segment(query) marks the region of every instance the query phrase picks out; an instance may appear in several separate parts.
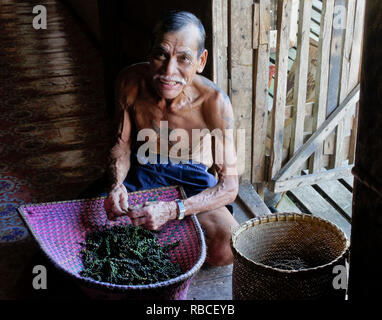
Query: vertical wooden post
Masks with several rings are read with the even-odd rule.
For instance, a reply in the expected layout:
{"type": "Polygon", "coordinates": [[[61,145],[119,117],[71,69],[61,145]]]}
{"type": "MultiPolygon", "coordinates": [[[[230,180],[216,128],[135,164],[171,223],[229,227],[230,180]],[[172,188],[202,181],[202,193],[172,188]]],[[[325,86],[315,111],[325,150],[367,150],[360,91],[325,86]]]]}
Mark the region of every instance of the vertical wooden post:
{"type": "Polygon", "coordinates": [[[244,148],[239,148],[245,151],[245,156],[238,156],[238,165],[241,182],[251,182],[252,144],[252,126],[253,82],[252,78],[253,72],[253,51],[252,47],[253,43],[253,28],[252,24],[253,14],[253,0],[233,0],[229,2],[230,4],[230,45],[229,43],[231,61],[229,72],[231,76],[231,98],[236,122],[235,125],[236,129],[241,129],[245,130],[245,141],[240,141],[244,148]]]}
{"type": "MultiPolygon", "coordinates": [[[[356,86],[360,78],[360,74],[359,67],[361,63],[362,59],[362,52],[363,36],[365,16],[365,10],[366,2],[362,0],[357,1],[355,21],[354,23],[357,27],[354,29],[353,44],[350,58],[349,77],[348,87],[350,89],[356,86]]],[[[357,132],[357,122],[354,120],[351,124],[352,129],[351,133],[349,153],[349,163],[354,163],[355,155],[357,132]]],[[[357,105],[354,119],[357,119],[358,111],[358,105],[357,105]]]]}
{"type": "Polygon", "coordinates": [[[277,174],[281,167],[282,163],[282,157],[284,133],[285,110],[287,81],[288,63],[289,42],[292,0],[279,0],[278,4],[277,41],[277,48],[275,86],[275,92],[272,111],[272,137],[271,166],[269,171],[270,177],[269,181],[277,174]]]}
{"type": "Polygon", "coordinates": [[[349,300],[379,299],[381,293],[382,279],[379,262],[382,249],[382,221],[381,217],[382,199],[382,145],[381,136],[382,118],[380,93],[382,89],[381,75],[382,71],[382,44],[380,40],[382,32],[382,1],[365,1],[366,5],[364,45],[363,50],[363,62],[361,74],[361,93],[359,107],[358,134],[354,173],[356,178],[353,196],[353,206],[349,281],[349,300]]]}
{"type": "Polygon", "coordinates": [[[294,126],[292,131],[291,140],[291,156],[303,145],[304,123],[306,111],[307,78],[308,74],[309,51],[311,15],[312,7],[312,0],[300,1],[297,47],[296,66],[297,66],[296,71],[293,107],[293,122],[294,126]]]}
{"type": "MultiPolygon", "coordinates": [[[[322,8],[320,28],[319,47],[317,73],[315,87],[316,93],[313,119],[314,117],[313,128],[313,132],[317,130],[326,119],[326,112],[328,88],[329,70],[329,62],[331,42],[332,27],[334,7],[334,0],[327,0],[322,3],[322,8]]],[[[309,165],[309,172],[312,173],[317,172],[322,167],[323,144],[317,148],[317,150],[311,158],[309,165]]]]}
{"type": "Polygon", "coordinates": [[[271,16],[270,11],[270,0],[261,0],[255,4],[253,23],[254,27],[253,38],[254,57],[253,68],[253,87],[254,91],[253,115],[252,144],[253,155],[252,156],[252,183],[262,183],[266,180],[265,173],[265,151],[268,111],[268,92],[269,70],[269,51],[270,29],[271,16]]]}
{"type": "Polygon", "coordinates": [[[227,4],[227,0],[212,0],[212,23],[213,45],[213,67],[212,65],[213,80],[224,92],[228,93],[228,68],[227,60],[228,38],[228,31],[227,4]]]}
{"type": "MultiPolygon", "coordinates": [[[[353,88],[349,88],[348,86],[350,67],[350,56],[352,48],[354,28],[354,24],[355,8],[356,0],[348,0],[346,6],[346,25],[345,34],[343,38],[342,55],[341,70],[339,86],[339,103],[342,103],[348,94],[353,88]]],[[[335,150],[333,158],[331,157],[330,167],[334,168],[340,166],[345,157],[343,150],[343,140],[346,135],[346,126],[345,122],[351,120],[348,118],[340,122],[336,130],[335,145],[335,150]]]]}
{"type": "MultiPolygon", "coordinates": [[[[344,25],[339,25],[340,21],[343,24],[344,19],[347,19],[346,15],[342,17],[341,15],[345,13],[342,9],[340,10],[334,10],[330,57],[330,69],[328,85],[328,96],[327,100],[326,117],[339,105],[340,85],[343,47],[344,43],[344,25]]],[[[329,156],[329,168],[333,168],[340,167],[342,163],[342,154],[343,144],[345,136],[344,127],[345,120],[341,120],[334,131],[324,143],[324,154],[329,156]],[[325,147],[329,145],[329,149],[325,147]],[[336,143],[337,140],[340,143],[336,143]]],[[[346,8],[351,2],[343,0],[335,0],[335,8],[346,8]]]]}

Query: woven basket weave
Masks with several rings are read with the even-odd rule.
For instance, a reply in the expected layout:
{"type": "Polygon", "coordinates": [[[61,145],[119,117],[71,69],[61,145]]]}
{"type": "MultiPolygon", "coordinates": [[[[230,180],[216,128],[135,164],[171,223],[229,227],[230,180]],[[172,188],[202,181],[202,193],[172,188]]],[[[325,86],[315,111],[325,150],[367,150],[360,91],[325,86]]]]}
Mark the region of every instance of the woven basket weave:
{"type": "Polygon", "coordinates": [[[232,279],[233,299],[238,300],[274,300],[297,299],[345,299],[345,290],[335,290],[333,286],[333,280],[335,276],[333,269],[335,265],[344,265],[348,251],[348,242],[345,235],[338,227],[327,221],[311,215],[290,213],[279,213],[260,218],[254,218],[241,225],[232,235],[231,244],[234,256],[232,279]]]}
{"type": "MultiPolygon", "coordinates": [[[[43,251],[55,266],[76,281],[87,294],[94,298],[103,299],[148,299],[181,300],[186,299],[189,285],[192,278],[201,267],[206,257],[206,247],[204,237],[198,220],[193,216],[188,216],[182,220],[171,220],[165,224],[157,235],[160,243],[164,245],[179,240],[179,245],[169,250],[171,260],[180,264],[183,273],[179,276],[168,281],[146,285],[119,285],[101,282],[88,278],[80,277],[79,272],[83,269],[83,265],[80,253],[87,233],[92,231],[119,225],[126,225],[131,223],[130,219],[126,216],[120,218],[116,221],[111,221],[107,219],[106,213],[103,207],[104,197],[91,199],[24,205],[19,208],[20,213],[33,236],[43,251]]],[[[134,205],[151,201],[168,201],[185,198],[182,187],[172,186],[129,193],[129,205],[134,205]]]]}

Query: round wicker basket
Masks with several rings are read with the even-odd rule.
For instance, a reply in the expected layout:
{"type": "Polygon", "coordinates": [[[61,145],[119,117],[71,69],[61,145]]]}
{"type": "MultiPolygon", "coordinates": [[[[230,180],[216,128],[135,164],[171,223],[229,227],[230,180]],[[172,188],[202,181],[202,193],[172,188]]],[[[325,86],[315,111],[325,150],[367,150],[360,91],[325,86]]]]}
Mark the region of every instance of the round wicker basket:
{"type": "Polygon", "coordinates": [[[234,256],[232,280],[233,300],[274,300],[297,299],[345,299],[345,290],[336,290],[333,286],[334,277],[333,268],[337,265],[345,265],[349,245],[346,236],[337,226],[325,220],[308,214],[286,213],[280,213],[252,219],[244,223],[232,234],[231,245],[234,256]]]}

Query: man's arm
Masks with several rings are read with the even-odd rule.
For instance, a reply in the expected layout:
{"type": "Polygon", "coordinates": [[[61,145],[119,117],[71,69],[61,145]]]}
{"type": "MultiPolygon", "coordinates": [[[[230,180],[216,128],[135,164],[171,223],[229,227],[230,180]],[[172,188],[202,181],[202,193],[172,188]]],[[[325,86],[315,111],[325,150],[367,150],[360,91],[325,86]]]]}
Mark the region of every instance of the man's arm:
{"type": "Polygon", "coordinates": [[[116,104],[116,111],[115,122],[117,126],[116,142],[110,152],[109,159],[108,173],[110,186],[110,191],[107,198],[105,199],[104,206],[109,218],[114,218],[123,214],[123,212],[128,210],[128,196],[127,191],[123,184],[124,179],[125,179],[130,168],[131,140],[131,121],[128,110],[129,106],[133,104],[135,98],[136,88],[128,85],[126,78],[122,72],[116,82],[115,98],[116,104]]]}

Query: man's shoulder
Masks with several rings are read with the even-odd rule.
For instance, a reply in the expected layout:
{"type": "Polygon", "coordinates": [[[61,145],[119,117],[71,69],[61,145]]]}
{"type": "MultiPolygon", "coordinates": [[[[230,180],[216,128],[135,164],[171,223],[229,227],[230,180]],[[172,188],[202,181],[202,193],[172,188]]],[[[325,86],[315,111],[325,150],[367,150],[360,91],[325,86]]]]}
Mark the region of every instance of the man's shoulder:
{"type": "Polygon", "coordinates": [[[145,80],[146,75],[147,76],[149,67],[148,63],[139,63],[127,67],[121,70],[117,78],[116,83],[116,91],[120,104],[127,106],[134,104],[136,98],[140,88],[145,80]]]}
{"type": "Polygon", "coordinates": [[[147,74],[149,67],[149,63],[145,62],[141,62],[143,63],[138,63],[131,65],[128,66],[121,70],[117,78],[117,83],[124,84],[135,84],[139,83],[139,81],[144,79],[147,74]]]}
{"type": "Polygon", "coordinates": [[[218,110],[222,107],[231,106],[231,103],[229,98],[227,94],[211,80],[201,75],[198,75],[198,80],[199,84],[204,92],[205,92],[205,101],[204,105],[206,108],[213,109],[217,108],[218,110]]]}

